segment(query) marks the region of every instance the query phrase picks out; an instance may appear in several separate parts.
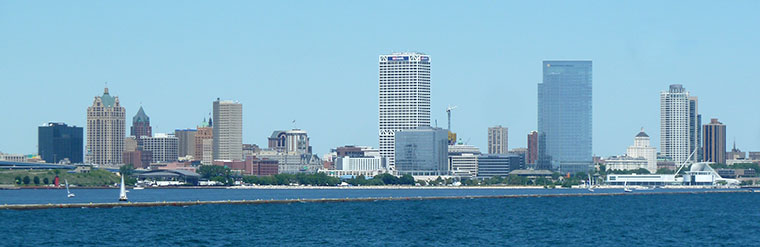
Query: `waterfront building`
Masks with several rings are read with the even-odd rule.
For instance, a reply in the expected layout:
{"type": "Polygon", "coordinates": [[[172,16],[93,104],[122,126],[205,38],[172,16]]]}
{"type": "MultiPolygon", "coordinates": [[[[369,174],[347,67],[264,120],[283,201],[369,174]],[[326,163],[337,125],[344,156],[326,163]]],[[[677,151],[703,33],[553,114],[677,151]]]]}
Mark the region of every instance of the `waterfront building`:
{"type": "Polygon", "coordinates": [[[646,160],[646,164],[643,168],[647,169],[651,173],[655,173],[657,170],[657,153],[656,148],[650,145],[650,137],[646,134],[643,129],[635,136],[633,145],[628,147],[626,154],[628,157],[635,158],[642,158],[646,160]]]}
{"type": "Polygon", "coordinates": [[[380,157],[356,157],[345,156],[341,157],[337,157],[335,160],[335,167],[337,170],[350,171],[366,171],[385,170],[386,165],[384,158],[380,157]]]}
{"type": "MultiPolygon", "coordinates": [[[[736,147],[735,140],[731,151],[730,152],[726,152],[726,160],[744,160],[747,158],[746,153],[737,148],[736,147]]],[[[752,152],[750,152],[749,160],[757,160],[757,157],[753,158],[752,152]]]]}
{"type": "MultiPolygon", "coordinates": [[[[690,95],[681,84],[670,85],[669,91],[663,91],[660,95],[661,110],[660,121],[661,140],[660,141],[662,154],[671,157],[675,163],[680,164],[684,162],[694,151],[700,149],[701,137],[701,115],[698,114],[698,109],[697,98],[690,95]]],[[[694,161],[698,160],[700,153],[696,152],[690,160],[694,161]]]]}
{"type": "Polygon", "coordinates": [[[307,132],[303,130],[299,129],[294,129],[285,131],[279,130],[273,131],[272,135],[268,139],[268,148],[275,151],[294,154],[304,154],[302,153],[311,154],[311,147],[309,144],[309,138],[307,132]]]}
{"type": "Polygon", "coordinates": [[[478,157],[481,153],[477,147],[471,145],[458,144],[454,145],[449,145],[448,149],[449,169],[452,175],[462,177],[473,177],[477,176],[478,166],[478,157]]]}
{"type": "MultiPolygon", "coordinates": [[[[749,152],[748,158],[751,160],[760,160],[760,152],[749,152]]],[[[734,142],[734,149],[736,149],[735,144],[734,142]]]]}
{"type": "Polygon", "coordinates": [[[196,147],[195,138],[197,131],[196,129],[176,129],[174,134],[178,139],[178,153],[179,157],[191,156],[195,158],[195,151],[196,147]]]}
{"type": "Polygon", "coordinates": [[[95,96],[92,104],[87,110],[87,143],[85,157],[87,163],[91,163],[105,165],[118,165],[122,164],[122,157],[124,150],[125,126],[125,108],[120,105],[118,96],[111,96],[106,87],[102,96],[95,96]]]}
{"type": "Polygon", "coordinates": [[[212,127],[213,131],[213,160],[242,160],[242,104],[234,101],[222,101],[218,99],[213,102],[213,116],[214,122],[212,127]]]}
{"type": "Polygon", "coordinates": [[[212,164],[213,158],[213,131],[211,119],[210,118],[207,122],[205,118],[202,123],[198,126],[195,135],[195,160],[200,160],[201,164],[208,165],[212,164]]]}
{"type": "Polygon", "coordinates": [[[499,176],[504,177],[509,176],[509,173],[515,170],[524,169],[525,167],[524,158],[523,156],[508,154],[488,154],[486,155],[480,155],[477,160],[478,164],[477,176],[481,178],[489,178],[499,176]]]}
{"type": "Polygon", "coordinates": [[[395,157],[396,163],[395,167],[397,172],[402,175],[404,174],[430,176],[437,175],[437,176],[449,174],[448,164],[447,160],[448,154],[448,143],[447,138],[448,134],[448,130],[423,126],[415,129],[410,129],[400,130],[395,132],[395,157]]]}
{"type": "Polygon", "coordinates": [[[508,154],[508,128],[497,125],[499,126],[489,127],[488,130],[488,154],[508,154]]]}
{"type": "Polygon", "coordinates": [[[261,159],[252,157],[248,157],[243,161],[217,160],[213,161],[213,165],[220,166],[224,166],[230,168],[231,171],[238,173],[242,175],[248,175],[263,176],[274,175],[278,174],[278,167],[279,165],[277,160],[261,159]]]}
{"type": "Polygon", "coordinates": [[[141,106],[136,114],[133,118],[132,122],[132,126],[130,130],[130,136],[136,137],[138,141],[142,136],[152,137],[152,129],[150,125],[150,119],[145,113],[142,106],[141,106]]]}
{"type": "Polygon", "coordinates": [[[539,169],[549,168],[564,173],[586,172],[593,169],[592,156],[592,61],[543,61],[543,82],[538,84],[538,155],[539,169]]]}
{"type": "Polygon", "coordinates": [[[162,133],[158,133],[152,137],[148,137],[144,136],[140,137],[140,142],[142,145],[142,150],[146,151],[150,151],[152,155],[152,162],[156,162],[165,163],[173,162],[178,160],[178,138],[172,135],[162,133]]]}
{"type": "Polygon", "coordinates": [[[527,139],[527,145],[526,164],[529,166],[534,167],[538,158],[538,132],[536,131],[532,131],[528,134],[527,139]]]}
{"type": "Polygon", "coordinates": [[[135,149],[130,151],[125,151],[123,155],[123,164],[131,164],[134,168],[138,169],[142,169],[150,167],[150,165],[153,160],[152,151],[140,150],[135,149]]]}
{"type": "MultiPolygon", "coordinates": [[[[648,169],[648,161],[646,158],[642,157],[618,156],[612,156],[605,159],[603,163],[607,170],[629,170],[648,169]]],[[[654,172],[649,171],[653,174],[654,172]]]]}
{"type": "Polygon", "coordinates": [[[717,118],[713,118],[709,124],[705,124],[703,127],[704,144],[703,147],[704,161],[709,162],[713,162],[722,164],[726,164],[726,127],[723,123],[719,122],[717,118]]]}
{"type": "Polygon", "coordinates": [[[379,148],[382,156],[388,160],[389,166],[395,166],[395,132],[402,130],[409,130],[424,126],[430,126],[431,89],[430,74],[430,56],[420,53],[393,53],[392,55],[379,55],[379,148]]]}
{"type": "Polygon", "coordinates": [[[83,128],[74,126],[69,126],[64,123],[52,123],[52,122],[38,128],[38,153],[45,162],[50,163],[57,163],[61,161],[67,160],[72,163],[83,163],[83,150],[84,146],[83,135],[83,128]]]}
{"type": "Polygon", "coordinates": [[[278,163],[278,172],[281,173],[293,174],[300,173],[314,173],[323,167],[322,160],[317,155],[306,153],[300,154],[279,152],[276,150],[264,149],[255,154],[256,158],[272,160],[276,160],[278,163]]]}
{"type": "Polygon", "coordinates": [[[12,154],[4,153],[0,152],[0,161],[17,162],[26,162],[27,160],[27,156],[22,154],[12,154]]]}

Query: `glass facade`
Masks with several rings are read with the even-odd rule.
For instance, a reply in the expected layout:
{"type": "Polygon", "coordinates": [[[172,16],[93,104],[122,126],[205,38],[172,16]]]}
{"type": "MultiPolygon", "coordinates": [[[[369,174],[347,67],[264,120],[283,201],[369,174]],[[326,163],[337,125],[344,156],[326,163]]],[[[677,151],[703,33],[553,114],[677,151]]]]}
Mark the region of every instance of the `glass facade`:
{"type": "Polygon", "coordinates": [[[504,177],[509,176],[510,172],[517,169],[521,169],[525,168],[525,161],[524,156],[520,155],[506,154],[490,154],[488,155],[482,155],[478,157],[478,171],[477,176],[483,178],[489,178],[497,176],[501,176],[504,177]]]}
{"type": "Polygon", "coordinates": [[[81,127],[69,126],[63,123],[50,123],[46,125],[38,127],[38,154],[48,163],[57,163],[62,160],[67,159],[72,163],[83,163],[83,130],[81,127]]]}
{"type": "Polygon", "coordinates": [[[593,168],[592,155],[592,61],[543,61],[543,82],[538,84],[538,105],[539,159],[539,167],[545,167],[564,173],[586,172],[593,168]]]}
{"type": "Polygon", "coordinates": [[[448,175],[448,130],[438,128],[424,127],[420,127],[416,129],[406,130],[402,130],[395,133],[395,148],[396,168],[399,174],[424,175],[448,175]]]}

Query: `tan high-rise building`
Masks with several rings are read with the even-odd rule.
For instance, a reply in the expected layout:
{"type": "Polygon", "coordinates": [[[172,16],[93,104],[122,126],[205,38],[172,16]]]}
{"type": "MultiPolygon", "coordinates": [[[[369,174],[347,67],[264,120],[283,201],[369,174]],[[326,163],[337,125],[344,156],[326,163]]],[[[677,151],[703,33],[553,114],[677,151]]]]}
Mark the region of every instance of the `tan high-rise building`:
{"type": "Polygon", "coordinates": [[[242,104],[234,101],[222,101],[218,99],[213,102],[213,160],[243,160],[242,153],[242,104]]]}
{"type": "Polygon", "coordinates": [[[87,112],[87,136],[86,159],[89,163],[105,165],[115,165],[122,164],[122,156],[124,151],[125,131],[125,108],[120,105],[119,98],[110,95],[106,87],[103,94],[104,95],[95,97],[92,106],[88,107],[87,112]]]}
{"type": "Polygon", "coordinates": [[[489,127],[488,130],[488,154],[508,154],[508,128],[497,125],[499,126],[489,127]]]}
{"type": "Polygon", "coordinates": [[[209,122],[204,121],[201,125],[197,126],[197,130],[195,134],[195,157],[194,155],[195,160],[200,160],[202,164],[212,164],[213,158],[212,159],[213,135],[213,129],[211,126],[212,122],[209,118],[209,122]]]}

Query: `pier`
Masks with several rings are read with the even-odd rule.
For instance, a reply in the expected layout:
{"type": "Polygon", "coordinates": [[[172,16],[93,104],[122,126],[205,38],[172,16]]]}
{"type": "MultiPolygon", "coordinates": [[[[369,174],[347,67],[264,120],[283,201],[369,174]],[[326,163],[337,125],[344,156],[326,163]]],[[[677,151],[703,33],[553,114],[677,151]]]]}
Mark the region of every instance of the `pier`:
{"type": "Polygon", "coordinates": [[[8,204],[0,205],[0,210],[30,210],[64,208],[105,208],[128,207],[146,207],[177,206],[182,207],[186,206],[226,204],[237,205],[260,204],[279,204],[302,203],[326,203],[349,202],[401,201],[440,200],[469,199],[496,199],[519,198],[560,197],[604,196],[626,196],[649,195],[699,194],[734,193],[749,193],[753,191],[749,190],[715,190],[713,191],[652,192],[616,193],[579,193],[557,194],[540,194],[506,195],[466,196],[445,196],[423,197],[375,197],[353,198],[336,198],[302,199],[252,200],[232,200],[210,201],[169,201],[147,202],[123,202],[101,203],[77,203],[55,204],[8,204]]]}

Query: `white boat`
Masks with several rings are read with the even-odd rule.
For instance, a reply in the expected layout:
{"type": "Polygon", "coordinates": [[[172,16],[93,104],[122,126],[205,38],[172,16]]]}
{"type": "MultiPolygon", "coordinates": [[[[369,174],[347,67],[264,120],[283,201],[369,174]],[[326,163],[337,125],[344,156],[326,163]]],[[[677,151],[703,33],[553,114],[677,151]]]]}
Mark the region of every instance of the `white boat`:
{"type": "Polygon", "coordinates": [[[137,186],[132,188],[134,189],[132,190],[142,190],[145,188],[141,186],[137,186]]]}
{"type": "Polygon", "coordinates": [[[69,185],[66,179],[65,180],[65,185],[67,193],[67,197],[72,198],[70,197],[75,197],[75,194],[70,192],[69,187],[69,185]]]}
{"type": "Polygon", "coordinates": [[[124,183],[124,179],[123,174],[121,178],[120,190],[119,201],[126,201],[128,200],[127,197],[124,183]]]}
{"type": "Polygon", "coordinates": [[[588,188],[587,188],[589,192],[594,192],[594,190],[592,186],[592,181],[589,173],[588,175],[588,188]]]}
{"type": "Polygon", "coordinates": [[[627,181],[625,181],[624,184],[624,192],[632,192],[632,191],[627,185],[627,181]]]}

